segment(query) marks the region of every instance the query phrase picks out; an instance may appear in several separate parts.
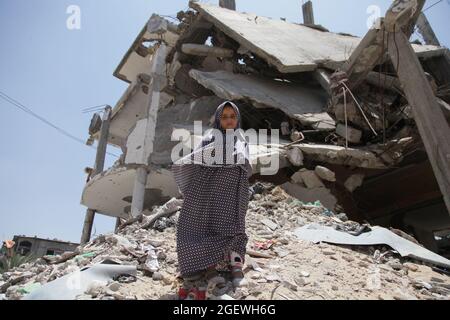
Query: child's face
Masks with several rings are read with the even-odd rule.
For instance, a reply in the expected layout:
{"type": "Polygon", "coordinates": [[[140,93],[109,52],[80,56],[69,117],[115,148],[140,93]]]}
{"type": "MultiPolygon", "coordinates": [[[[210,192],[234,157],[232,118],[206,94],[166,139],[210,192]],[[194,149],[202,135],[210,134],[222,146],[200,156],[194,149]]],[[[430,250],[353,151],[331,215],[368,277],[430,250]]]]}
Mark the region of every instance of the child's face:
{"type": "Polygon", "coordinates": [[[227,129],[235,129],[237,126],[238,118],[237,120],[237,115],[233,108],[230,106],[226,106],[223,110],[220,121],[221,127],[226,130],[227,129]]]}

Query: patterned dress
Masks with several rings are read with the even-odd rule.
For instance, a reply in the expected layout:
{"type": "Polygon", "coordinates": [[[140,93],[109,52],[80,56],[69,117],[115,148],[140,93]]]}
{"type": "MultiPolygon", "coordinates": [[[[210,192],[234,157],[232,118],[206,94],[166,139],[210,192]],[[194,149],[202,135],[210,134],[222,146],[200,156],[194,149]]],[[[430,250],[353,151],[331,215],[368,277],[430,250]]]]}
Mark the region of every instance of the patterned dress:
{"type": "MultiPolygon", "coordinates": [[[[173,165],[172,170],[176,181],[184,197],[184,201],[178,221],[177,230],[177,252],[180,272],[182,276],[187,276],[215,265],[228,259],[230,251],[235,251],[244,259],[248,240],[245,230],[245,218],[249,200],[249,184],[248,179],[251,174],[251,167],[248,160],[248,153],[245,153],[246,160],[245,165],[219,166],[211,166],[195,164],[173,165]]],[[[240,114],[238,108],[232,103],[228,101],[220,105],[217,109],[215,117],[215,128],[220,129],[220,119],[223,108],[226,104],[231,104],[238,116],[238,128],[240,128],[240,114]]],[[[206,143],[202,143],[201,147],[205,147],[206,143]]]]}

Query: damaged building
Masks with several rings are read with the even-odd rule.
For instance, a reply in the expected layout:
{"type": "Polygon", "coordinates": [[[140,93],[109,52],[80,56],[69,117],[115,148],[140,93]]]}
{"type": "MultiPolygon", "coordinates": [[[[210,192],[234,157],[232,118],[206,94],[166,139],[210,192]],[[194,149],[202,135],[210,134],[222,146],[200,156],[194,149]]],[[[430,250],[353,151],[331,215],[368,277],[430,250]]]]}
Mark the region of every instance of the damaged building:
{"type": "Polygon", "coordinates": [[[18,244],[14,248],[15,252],[21,255],[29,255],[35,258],[41,257],[47,255],[59,255],[65,252],[69,252],[73,251],[77,248],[79,244],[75,243],[68,242],[56,239],[49,239],[39,238],[35,236],[33,237],[29,237],[21,235],[16,235],[13,239],[13,243],[18,244]]]}
{"type": "Polygon", "coordinates": [[[83,191],[81,202],[88,209],[81,243],[88,242],[95,212],[118,218],[118,226],[127,219],[150,213],[152,208],[180,195],[170,171],[172,149],[180,142],[171,140],[175,128],[195,136],[194,121],[202,121],[203,130],[210,128],[215,108],[225,100],[233,100],[241,111],[243,129],[279,130],[280,138],[277,144],[249,145],[254,170],[250,182],[261,181],[274,183],[303,202],[320,201],[328,209],[337,213],[345,212],[351,220],[401,229],[412,235],[430,250],[448,255],[448,249],[435,239],[445,239],[450,232],[449,142],[450,98],[450,56],[447,48],[435,45],[404,42],[404,38],[408,39],[425,1],[395,1],[383,19],[362,38],[346,34],[334,33],[314,23],[312,16],[303,24],[272,19],[191,0],[189,10],[178,12],[176,23],[156,14],[151,16],[114,72],[115,77],[129,84],[114,108],[106,108],[103,115],[94,115],[89,130],[89,143],[99,140],[96,164],[83,191]],[[274,175],[261,175],[260,159],[275,155],[279,160],[279,171],[274,175]],[[107,144],[120,148],[123,153],[111,168],[102,168],[107,144]],[[421,90],[415,90],[406,78],[417,74],[414,80],[421,90]]]}

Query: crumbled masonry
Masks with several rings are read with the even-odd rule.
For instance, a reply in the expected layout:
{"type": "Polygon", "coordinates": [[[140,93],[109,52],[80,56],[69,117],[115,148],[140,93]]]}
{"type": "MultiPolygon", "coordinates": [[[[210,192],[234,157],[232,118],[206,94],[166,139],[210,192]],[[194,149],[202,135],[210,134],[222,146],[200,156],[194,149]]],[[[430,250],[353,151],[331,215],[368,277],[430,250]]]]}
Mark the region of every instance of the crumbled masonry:
{"type": "MultiPolygon", "coordinates": [[[[210,293],[208,299],[278,299],[282,300],[299,299],[394,299],[398,300],[411,299],[450,300],[450,277],[444,273],[434,271],[434,267],[408,258],[402,258],[388,246],[338,246],[325,243],[315,244],[297,239],[293,233],[296,228],[312,223],[334,227],[345,232],[360,231],[361,225],[348,219],[344,213],[336,214],[317,203],[304,203],[286,194],[282,189],[271,184],[258,182],[253,187],[254,193],[247,212],[246,221],[249,238],[244,273],[248,282],[246,286],[235,289],[230,284],[217,296],[210,293]]],[[[101,235],[85,245],[78,247],[75,254],[67,253],[60,256],[46,256],[33,263],[24,265],[0,276],[0,293],[4,299],[20,299],[29,293],[40,289],[44,285],[76,270],[104,262],[137,267],[137,276],[126,275],[104,282],[94,280],[83,294],[78,295],[75,299],[114,300],[133,299],[176,299],[175,293],[178,285],[175,239],[176,223],[182,199],[172,199],[167,206],[155,207],[151,216],[144,216],[115,233],[101,235]],[[152,219],[163,212],[173,212],[156,220],[152,219]]]]}

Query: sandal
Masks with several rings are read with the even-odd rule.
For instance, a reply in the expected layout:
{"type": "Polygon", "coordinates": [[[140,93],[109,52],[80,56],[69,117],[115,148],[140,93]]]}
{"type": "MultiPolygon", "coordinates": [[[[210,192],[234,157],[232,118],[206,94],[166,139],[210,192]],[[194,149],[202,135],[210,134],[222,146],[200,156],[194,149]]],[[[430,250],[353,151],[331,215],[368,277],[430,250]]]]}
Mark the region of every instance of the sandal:
{"type": "Polygon", "coordinates": [[[232,282],[234,287],[237,287],[245,285],[247,282],[246,280],[241,266],[232,266],[231,268],[232,282]]]}
{"type": "Polygon", "coordinates": [[[199,287],[201,288],[193,287],[189,292],[186,299],[184,300],[206,300],[206,288],[199,287]]]}
{"type": "Polygon", "coordinates": [[[179,300],[194,300],[195,296],[197,295],[194,289],[196,289],[195,286],[196,282],[200,280],[203,276],[203,272],[197,272],[183,277],[183,284],[179,287],[177,295],[179,300]]]}
{"type": "Polygon", "coordinates": [[[225,280],[219,273],[214,266],[209,268],[205,271],[205,278],[207,282],[208,282],[212,281],[217,283],[226,282],[225,280]]]}
{"type": "Polygon", "coordinates": [[[238,287],[246,284],[247,283],[243,272],[243,260],[241,256],[236,252],[232,251],[230,254],[230,265],[231,269],[232,281],[234,287],[238,287]]]}

